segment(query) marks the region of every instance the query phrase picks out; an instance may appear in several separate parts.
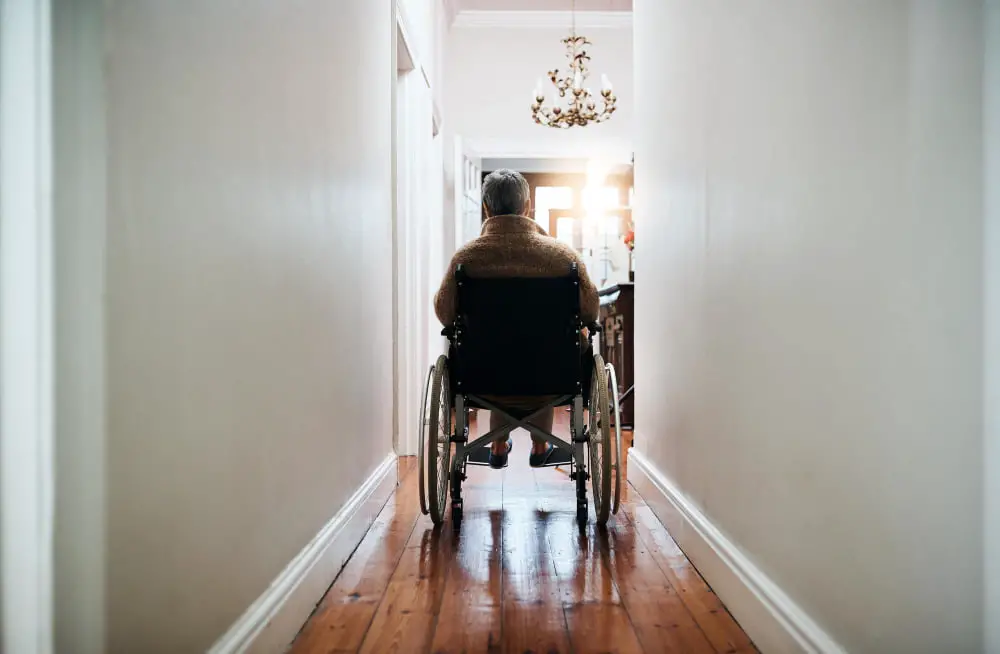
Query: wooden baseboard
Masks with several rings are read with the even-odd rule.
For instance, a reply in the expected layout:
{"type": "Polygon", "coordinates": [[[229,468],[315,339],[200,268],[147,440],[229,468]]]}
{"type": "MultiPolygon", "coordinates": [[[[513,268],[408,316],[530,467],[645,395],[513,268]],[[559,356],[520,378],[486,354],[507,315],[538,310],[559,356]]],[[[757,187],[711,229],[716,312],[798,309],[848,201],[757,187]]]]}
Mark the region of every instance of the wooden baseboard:
{"type": "Polygon", "coordinates": [[[844,649],[826,633],[781,589],[768,577],[731,541],[660,471],[640,452],[632,449],[629,455],[630,481],[660,521],[668,530],[680,547],[762,652],[805,652],[827,654],[846,654],[844,649]]]}
{"type": "Polygon", "coordinates": [[[248,653],[271,654],[285,651],[372,524],[395,488],[397,481],[397,456],[389,455],[307,546],[295,557],[269,587],[210,649],[208,654],[227,654],[248,653]]]}

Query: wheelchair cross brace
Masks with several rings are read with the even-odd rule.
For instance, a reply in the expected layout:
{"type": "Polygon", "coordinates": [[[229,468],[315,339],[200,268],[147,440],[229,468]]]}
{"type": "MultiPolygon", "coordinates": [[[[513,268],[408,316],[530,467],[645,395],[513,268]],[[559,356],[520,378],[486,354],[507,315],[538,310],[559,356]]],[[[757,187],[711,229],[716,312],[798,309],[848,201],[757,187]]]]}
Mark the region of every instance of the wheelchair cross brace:
{"type": "Polygon", "coordinates": [[[453,475],[456,471],[463,477],[461,471],[466,462],[469,454],[506,436],[514,429],[523,428],[532,435],[543,440],[557,448],[570,452],[577,470],[587,478],[584,450],[583,446],[588,437],[583,427],[582,410],[582,396],[563,395],[549,402],[524,418],[516,418],[503,408],[479,396],[471,395],[466,397],[483,408],[502,416],[508,423],[491,431],[467,444],[467,427],[464,423],[466,396],[460,394],[455,396],[456,419],[459,423],[451,440],[457,445],[453,465],[453,475]],[[543,413],[563,404],[569,399],[573,399],[573,423],[571,427],[572,443],[566,442],[553,434],[537,427],[529,422],[543,413]]]}

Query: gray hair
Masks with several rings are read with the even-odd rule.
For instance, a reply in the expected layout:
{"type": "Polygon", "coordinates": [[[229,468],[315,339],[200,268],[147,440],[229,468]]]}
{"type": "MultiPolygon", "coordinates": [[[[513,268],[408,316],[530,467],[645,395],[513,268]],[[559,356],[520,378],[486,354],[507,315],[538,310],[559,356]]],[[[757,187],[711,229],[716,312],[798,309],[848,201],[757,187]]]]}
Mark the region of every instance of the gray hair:
{"type": "Polygon", "coordinates": [[[524,177],[517,172],[507,169],[501,169],[490,173],[483,182],[482,193],[483,202],[490,216],[511,215],[526,215],[530,207],[530,188],[524,177]]]}

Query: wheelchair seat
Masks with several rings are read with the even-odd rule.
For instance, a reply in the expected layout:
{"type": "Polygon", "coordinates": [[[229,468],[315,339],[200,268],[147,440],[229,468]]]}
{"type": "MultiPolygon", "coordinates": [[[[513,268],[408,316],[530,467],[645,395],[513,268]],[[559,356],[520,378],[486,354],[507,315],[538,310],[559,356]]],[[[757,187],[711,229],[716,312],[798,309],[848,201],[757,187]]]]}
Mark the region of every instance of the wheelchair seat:
{"type": "Polygon", "coordinates": [[[422,404],[418,455],[421,509],[437,524],[443,523],[449,488],[454,526],[460,525],[463,510],[462,483],[466,478],[466,466],[483,459],[470,456],[519,427],[572,454],[571,478],[577,485],[577,518],[581,525],[588,521],[587,480],[591,481],[598,524],[603,524],[618,508],[620,493],[620,437],[617,416],[617,382],[612,383],[615,370],[597,355],[588,355],[590,341],[601,328],[596,324],[585,325],[580,316],[580,273],[574,264],[563,277],[517,278],[475,277],[460,266],[454,271],[457,290],[455,320],[442,331],[449,339],[449,356],[442,355],[428,373],[422,404]],[[529,424],[534,415],[568,404],[571,408],[570,442],[529,424]],[[479,408],[500,413],[511,423],[469,442],[468,409],[479,408]],[[589,407],[587,425],[584,421],[584,407],[589,407]]]}

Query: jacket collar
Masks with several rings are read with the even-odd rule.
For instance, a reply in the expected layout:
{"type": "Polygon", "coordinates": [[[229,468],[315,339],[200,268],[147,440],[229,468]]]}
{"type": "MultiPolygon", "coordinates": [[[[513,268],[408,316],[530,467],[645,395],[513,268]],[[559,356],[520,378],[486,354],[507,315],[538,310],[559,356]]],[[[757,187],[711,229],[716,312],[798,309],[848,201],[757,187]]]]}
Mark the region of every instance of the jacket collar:
{"type": "Polygon", "coordinates": [[[488,219],[483,223],[482,230],[482,235],[517,234],[538,234],[547,235],[546,231],[538,225],[536,221],[528,217],[517,215],[502,215],[492,217],[488,219]]]}

